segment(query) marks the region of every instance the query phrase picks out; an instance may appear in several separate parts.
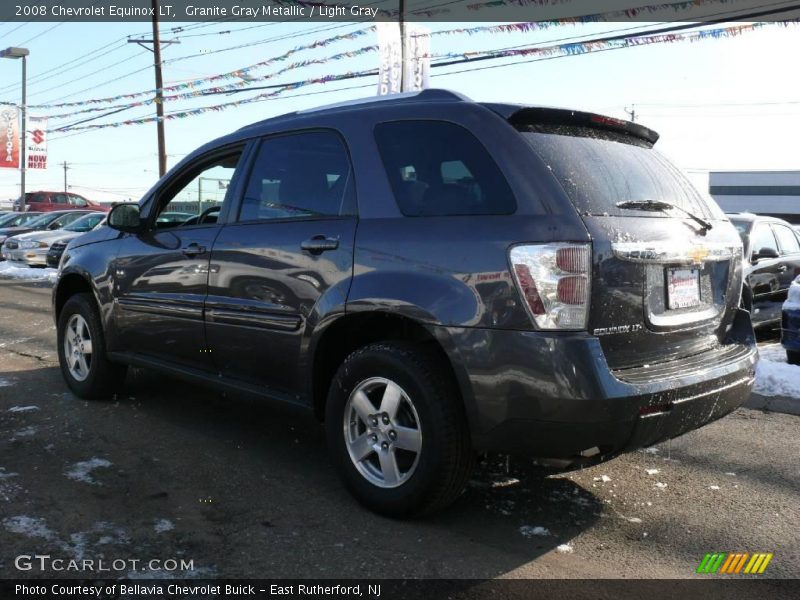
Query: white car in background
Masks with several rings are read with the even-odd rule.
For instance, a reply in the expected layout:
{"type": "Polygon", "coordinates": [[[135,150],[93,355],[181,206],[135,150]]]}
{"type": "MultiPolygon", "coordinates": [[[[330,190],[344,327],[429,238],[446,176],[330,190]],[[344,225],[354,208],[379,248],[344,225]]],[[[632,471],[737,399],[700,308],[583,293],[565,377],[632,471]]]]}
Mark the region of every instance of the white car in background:
{"type": "Polygon", "coordinates": [[[64,228],[53,231],[35,231],[10,237],[5,242],[2,249],[2,256],[12,264],[18,264],[22,266],[46,266],[47,254],[52,244],[57,242],[68,241],[101,225],[105,222],[106,212],[93,212],[85,215],[64,228]]]}

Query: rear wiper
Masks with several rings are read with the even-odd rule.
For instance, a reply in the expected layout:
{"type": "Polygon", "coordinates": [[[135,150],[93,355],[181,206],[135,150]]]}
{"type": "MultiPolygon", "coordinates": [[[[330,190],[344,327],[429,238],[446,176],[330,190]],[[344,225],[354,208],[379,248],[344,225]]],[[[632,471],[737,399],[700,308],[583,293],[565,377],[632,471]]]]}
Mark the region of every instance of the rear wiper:
{"type": "Polygon", "coordinates": [[[669,210],[677,210],[685,214],[699,224],[705,232],[712,229],[712,224],[706,220],[699,217],[684,208],[663,201],[645,200],[632,200],[615,203],[618,208],[636,210],[665,212],[669,210]]]}

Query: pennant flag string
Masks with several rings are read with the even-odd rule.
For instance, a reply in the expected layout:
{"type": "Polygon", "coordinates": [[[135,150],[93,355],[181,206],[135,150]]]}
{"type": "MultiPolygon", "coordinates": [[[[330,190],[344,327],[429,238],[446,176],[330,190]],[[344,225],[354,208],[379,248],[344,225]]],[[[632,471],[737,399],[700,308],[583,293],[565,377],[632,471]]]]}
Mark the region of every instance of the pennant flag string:
{"type": "MultiPolygon", "coordinates": [[[[433,57],[437,59],[461,59],[465,64],[478,59],[494,59],[518,56],[535,56],[548,57],[556,55],[572,56],[604,50],[684,41],[689,43],[711,39],[721,39],[734,37],[772,25],[796,25],[798,20],[777,22],[759,22],[691,32],[632,36],[627,38],[602,41],[579,42],[553,45],[544,47],[532,47],[482,52],[450,53],[433,57]]],[[[373,70],[357,72],[350,72],[313,78],[288,84],[277,89],[249,98],[206,107],[170,113],[164,116],[164,120],[181,119],[275,98],[285,92],[302,88],[308,86],[373,75],[377,72],[373,70]]],[[[154,116],[108,123],[77,126],[67,126],[50,130],[52,132],[62,132],[99,129],[156,122],[159,118],[154,116]]]]}
{"type": "MultiPolygon", "coordinates": [[[[740,0],[684,0],[680,2],[650,5],[621,10],[543,21],[480,26],[450,29],[431,33],[432,36],[466,34],[471,35],[482,32],[499,33],[517,33],[548,29],[553,27],[606,21],[635,16],[645,12],[652,13],[672,8],[676,12],[703,5],[736,2],[740,0]]],[[[324,47],[340,41],[349,41],[363,36],[374,31],[375,26],[369,26],[355,31],[297,46],[280,55],[236,70],[183,82],[161,88],[162,95],[201,87],[210,83],[226,80],[237,79],[235,83],[228,84],[227,89],[233,90],[246,88],[255,81],[261,81],[270,77],[253,77],[249,72],[286,60],[298,52],[324,47]]],[[[150,105],[160,90],[152,89],[143,91],[101,98],[70,102],[29,105],[32,109],[73,107],[91,104],[105,104],[147,96],[151,98],[130,106],[150,105]]],[[[517,5],[527,6],[532,5],[541,6],[557,4],[568,0],[490,0],[489,2],[467,5],[470,10],[479,10],[482,6],[517,5]]],[[[323,58],[308,64],[324,64],[323,58]]],[[[184,96],[178,95],[176,99],[195,97],[191,95],[184,96]]],[[[340,60],[335,55],[328,60],[340,60]]],[[[301,61],[294,68],[299,68],[303,66],[301,61]]],[[[308,6],[321,3],[306,2],[308,6]]],[[[165,66],[171,61],[164,61],[165,66]]],[[[100,110],[108,110],[108,106],[100,110]]],[[[196,94],[200,96],[208,94],[196,94]]]]}

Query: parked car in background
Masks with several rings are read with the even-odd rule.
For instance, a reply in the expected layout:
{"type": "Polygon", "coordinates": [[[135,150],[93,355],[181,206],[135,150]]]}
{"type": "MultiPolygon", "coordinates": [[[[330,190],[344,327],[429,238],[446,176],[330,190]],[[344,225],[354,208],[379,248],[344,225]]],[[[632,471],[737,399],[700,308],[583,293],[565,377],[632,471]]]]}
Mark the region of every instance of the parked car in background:
{"type": "MultiPolygon", "coordinates": [[[[37,191],[25,193],[26,210],[43,212],[70,209],[86,209],[95,211],[108,212],[111,207],[93,202],[80,195],[74,193],[47,191],[37,191]]],[[[18,200],[16,205],[19,206],[18,200]]]]}
{"type": "Polygon", "coordinates": [[[744,249],[743,258],[744,283],[742,294],[743,306],[751,311],[751,318],[755,327],[779,325],[781,318],[781,308],[786,299],[791,283],[800,272],[800,236],[789,223],[780,219],[746,213],[737,213],[728,215],[741,237],[744,249]]]}
{"type": "Polygon", "coordinates": [[[14,212],[6,215],[0,216],[0,260],[2,260],[2,250],[5,240],[9,237],[14,235],[18,232],[23,233],[30,230],[23,229],[26,225],[38,219],[43,214],[39,212],[28,212],[24,213],[14,212]]]}
{"type": "Polygon", "coordinates": [[[0,237],[3,238],[3,243],[0,247],[1,254],[6,241],[13,236],[19,235],[33,231],[52,231],[59,230],[92,211],[80,210],[73,210],[71,211],[55,211],[40,213],[33,219],[24,219],[31,213],[18,213],[20,216],[20,225],[0,229],[0,237]]]}
{"type": "Polygon", "coordinates": [[[72,223],[60,229],[55,230],[35,231],[10,237],[5,242],[2,253],[6,260],[26,266],[46,266],[48,253],[53,243],[58,242],[67,242],[82,234],[92,230],[106,218],[106,213],[100,212],[94,212],[83,215],[72,223]]]}
{"type": "Polygon", "coordinates": [[[109,213],[108,224],[69,243],[52,295],[60,369],[67,385],[80,398],[108,398],[123,384],[128,364],[152,368],[226,390],[244,392],[305,407],[325,422],[331,458],[346,485],[363,504],[380,513],[400,517],[435,511],[454,501],[465,487],[477,453],[498,452],[526,455],[557,470],[580,468],[684,434],[733,411],[750,396],[757,358],[749,312],[740,309],[741,241],[728,219],[653,148],[659,135],[642,125],[578,111],[494,103],[480,104],[441,89],[292,113],[253,124],[197,149],[161,179],[139,204],[119,204],[109,213]],[[223,201],[180,225],[165,227],[158,219],[205,179],[229,181],[223,201]]]}
{"type": "Polygon", "coordinates": [[[781,337],[781,342],[787,353],[787,362],[796,365],[800,365],[800,275],[791,284],[786,301],[783,305],[782,310],[781,337]]]}
{"type": "Polygon", "coordinates": [[[169,211],[159,215],[157,224],[165,226],[174,225],[179,225],[196,216],[196,215],[192,213],[173,211],[169,211]]]}

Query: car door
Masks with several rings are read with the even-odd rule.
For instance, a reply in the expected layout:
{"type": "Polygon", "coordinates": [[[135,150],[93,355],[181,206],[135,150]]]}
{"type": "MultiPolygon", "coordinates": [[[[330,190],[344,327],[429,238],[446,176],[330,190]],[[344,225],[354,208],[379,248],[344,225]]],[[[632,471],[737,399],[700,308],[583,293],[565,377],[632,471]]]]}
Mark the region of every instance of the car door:
{"type": "Polygon", "coordinates": [[[113,350],[137,354],[196,369],[207,369],[212,366],[206,348],[203,314],[204,301],[207,291],[210,251],[219,230],[217,215],[228,200],[230,184],[238,175],[237,167],[244,149],[238,145],[201,157],[173,176],[154,192],[143,210],[146,226],[144,233],[125,235],[113,266],[114,288],[113,321],[120,347],[113,350]],[[182,226],[178,223],[162,223],[158,221],[159,214],[180,209],[197,213],[201,205],[205,207],[203,214],[190,225],[182,226]],[[214,190],[207,189],[211,179],[217,184],[214,190]]]}
{"type": "Polygon", "coordinates": [[[777,300],[782,304],[788,296],[788,290],[794,280],[800,273],[800,242],[797,236],[789,226],[778,223],[772,223],[773,231],[778,242],[780,253],[780,263],[778,266],[778,274],[780,289],[780,293],[777,300]]]}
{"type": "Polygon", "coordinates": [[[749,260],[752,266],[747,278],[747,282],[753,294],[753,320],[755,325],[780,318],[781,303],[780,298],[781,261],[779,256],[780,252],[773,231],[768,222],[756,222],[750,235],[749,260]],[[775,257],[763,256],[769,253],[775,257]]]}
{"type": "Polygon", "coordinates": [[[304,336],[316,319],[322,306],[343,306],[348,292],[353,266],[353,244],[357,222],[352,171],[346,147],[338,134],[327,130],[289,134],[264,139],[256,152],[236,219],[222,228],[212,250],[208,297],[206,303],[207,339],[216,367],[224,376],[264,386],[274,393],[294,393],[300,386],[300,351],[304,336]]]}

